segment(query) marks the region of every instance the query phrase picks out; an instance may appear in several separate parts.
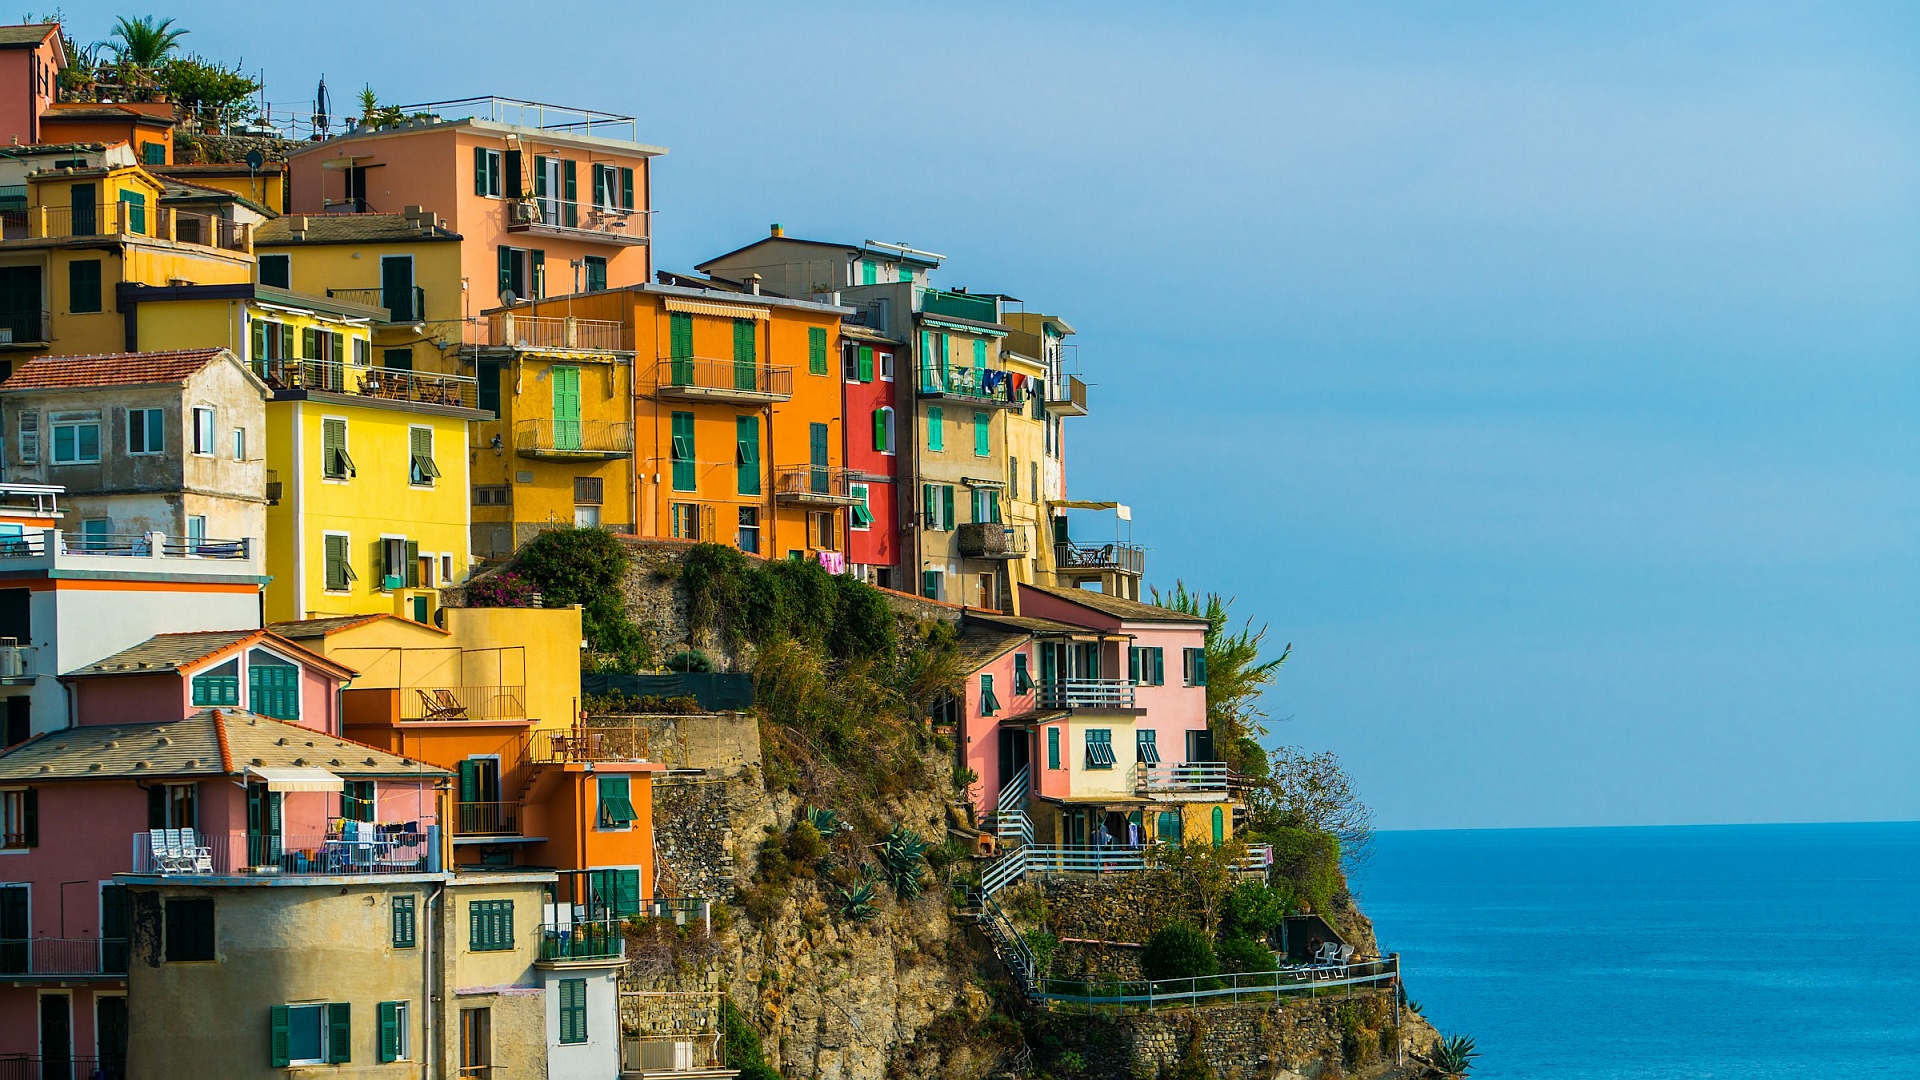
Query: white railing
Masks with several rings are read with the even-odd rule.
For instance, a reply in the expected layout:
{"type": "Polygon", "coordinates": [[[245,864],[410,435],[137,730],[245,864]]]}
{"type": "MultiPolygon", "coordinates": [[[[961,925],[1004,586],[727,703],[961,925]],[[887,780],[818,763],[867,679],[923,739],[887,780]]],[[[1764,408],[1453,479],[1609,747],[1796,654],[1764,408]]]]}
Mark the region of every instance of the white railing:
{"type": "Polygon", "coordinates": [[[1149,1011],[1158,1008],[1275,1000],[1287,996],[1314,996],[1332,989],[1394,984],[1400,975],[1398,955],[1378,959],[1340,964],[1306,965],[1256,973],[1232,973],[1196,978],[1156,980],[1093,980],[1048,978],[1040,981],[1033,996],[1042,1001],[1093,1006],[1144,1007],[1149,1011]]]}
{"type": "MultiPolygon", "coordinates": [[[[1029,845],[1009,850],[988,864],[981,872],[981,891],[989,896],[1018,881],[1029,872],[1065,872],[1088,873],[1135,872],[1147,869],[1155,863],[1155,846],[1044,847],[1029,845]]],[[[1270,844],[1246,845],[1245,854],[1234,863],[1233,870],[1243,873],[1263,872],[1272,866],[1273,856],[1270,844]]]]}
{"type": "Polygon", "coordinates": [[[1024,766],[1003,785],[996,802],[993,821],[995,837],[1003,843],[1010,843],[1016,840],[1022,844],[1031,844],[1033,839],[1031,820],[1024,810],[1030,789],[1031,766],[1024,766]]]}
{"type": "Polygon", "coordinates": [[[1134,686],[1126,680],[1067,677],[1044,681],[1039,686],[1040,707],[1045,708],[1131,708],[1134,704],[1134,686]]]}
{"type": "Polygon", "coordinates": [[[1229,770],[1226,762],[1205,761],[1180,764],[1150,764],[1143,762],[1136,764],[1136,791],[1142,793],[1224,793],[1228,788],[1229,770]]]}
{"type": "Polygon", "coordinates": [[[372,827],[349,834],[301,835],[254,835],[242,832],[203,833],[190,829],[132,833],[132,865],[134,874],[195,876],[284,875],[375,875],[439,871],[437,826],[429,825],[421,832],[372,827]]]}

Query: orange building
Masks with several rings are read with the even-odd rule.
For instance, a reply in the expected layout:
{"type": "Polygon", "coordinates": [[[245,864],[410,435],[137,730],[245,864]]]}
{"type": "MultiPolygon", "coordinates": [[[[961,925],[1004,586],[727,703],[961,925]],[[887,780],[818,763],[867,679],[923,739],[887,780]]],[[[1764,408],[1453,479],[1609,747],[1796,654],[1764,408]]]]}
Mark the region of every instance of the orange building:
{"type": "Polygon", "coordinates": [[[50,104],[39,116],[39,127],[44,141],[58,143],[100,142],[104,143],[125,142],[132,146],[142,165],[154,166],[170,164],[173,158],[174,103],[160,102],[101,103],[79,102],[50,104]]]}

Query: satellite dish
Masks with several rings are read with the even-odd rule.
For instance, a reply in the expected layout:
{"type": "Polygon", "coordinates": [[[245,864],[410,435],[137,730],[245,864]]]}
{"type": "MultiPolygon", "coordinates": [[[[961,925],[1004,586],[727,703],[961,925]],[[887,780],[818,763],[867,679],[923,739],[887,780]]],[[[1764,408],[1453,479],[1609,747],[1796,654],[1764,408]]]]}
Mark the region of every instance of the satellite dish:
{"type": "Polygon", "coordinates": [[[255,149],[249,151],[246,157],[246,163],[251,171],[258,172],[262,167],[264,163],[264,157],[260,150],[255,149]]]}
{"type": "Polygon", "coordinates": [[[508,289],[501,293],[502,306],[511,307],[517,304],[518,299],[512,290],[508,289]]]}

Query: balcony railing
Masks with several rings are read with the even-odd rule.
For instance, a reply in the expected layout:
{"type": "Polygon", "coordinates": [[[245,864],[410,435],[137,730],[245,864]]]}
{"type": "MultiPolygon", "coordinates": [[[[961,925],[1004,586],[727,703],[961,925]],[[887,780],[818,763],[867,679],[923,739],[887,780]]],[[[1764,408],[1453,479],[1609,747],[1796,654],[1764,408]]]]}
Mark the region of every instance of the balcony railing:
{"type": "Polygon", "coordinates": [[[390,324],[410,323],[423,320],[425,307],[423,287],[413,286],[402,289],[371,288],[341,289],[329,288],[326,292],[328,297],[388,311],[388,316],[384,321],[390,324]]]}
{"type": "Polygon", "coordinates": [[[495,346],[528,349],[615,352],[623,349],[624,325],[619,321],[579,319],[568,317],[544,317],[497,311],[488,316],[489,342],[495,346]]]}
{"type": "Polygon", "coordinates": [[[1024,381],[1016,391],[1012,374],[998,369],[978,368],[971,365],[927,365],[922,368],[919,389],[920,397],[957,400],[989,407],[1016,409],[1022,406],[1031,392],[1032,384],[1024,381]]]}
{"type": "Polygon", "coordinates": [[[617,737],[627,734],[622,731],[605,732],[577,728],[570,731],[536,733],[530,737],[527,750],[527,761],[536,764],[553,764],[640,761],[646,760],[643,738],[636,746],[635,740],[617,737]]]}
{"type": "Polygon", "coordinates": [[[168,207],[105,201],[91,205],[30,207],[0,211],[0,240],[30,240],[98,236],[140,236],[238,252],[250,251],[250,225],[215,216],[198,214],[168,207]]]}
{"type": "Polygon", "coordinates": [[[625,939],[622,930],[623,920],[618,918],[576,919],[566,922],[543,924],[540,954],[541,960],[596,960],[625,958],[625,939]]]}
{"type": "Polygon", "coordinates": [[[125,974],[128,969],[129,945],[126,939],[83,938],[79,939],[41,937],[28,939],[0,939],[0,980],[32,976],[65,977],[125,974]]]}
{"type": "Polygon", "coordinates": [[[254,371],[276,389],[301,390],[364,396],[377,399],[473,409],[477,407],[477,380],[473,377],[376,366],[363,366],[329,361],[292,359],[256,359],[250,362],[254,371]]]}
{"type": "Polygon", "coordinates": [[[1097,545],[1069,542],[1055,544],[1056,568],[1063,570],[1089,570],[1112,571],[1138,576],[1144,573],[1144,550],[1136,545],[1119,542],[1097,545]]]}
{"type": "Polygon", "coordinates": [[[65,493],[64,487],[56,485],[20,484],[0,484],[0,512],[37,517],[54,517],[62,513],[58,498],[65,493]]]}
{"type": "Polygon", "coordinates": [[[125,1058],[65,1057],[17,1054],[0,1056],[0,1080],[127,1080],[127,1066],[125,1058]]]}
{"type": "Polygon", "coordinates": [[[52,314],[50,310],[40,309],[10,309],[0,312],[0,347],[42,345],[51,340],[52,314]]]}
{"type": "Polygon", "coordinates": [[[515,426],[515,450],[520,456],[563,460],[611,459],[631,456],[633,449],[632,425],[625,421],[557,421],[550,419],[519,420],[515,426]]]}
{"type": "Polygon", "coordinates": [[[509,231],[560,234],[579,239],[638,245],[647,243],[644,211],[595,204],[591,202],[539,196],[533,196],[513,204],[509,210],[509,231]]]}
{"type": "Polygon", "coordinates": [[[525,718],[525,688],[521,686],[416,687],[401,691],[401,719],[416,721],[468,720],[478,721],[517,720],[525,718]]]}
{"type": "Polygon", "coordinates": [[[763,402],[788,400],[792,394],[792,368],[693,356],[660,360],[656,372],[658,396],[671,399],[763,402]]]}
{"type": "Polygon", "coordinates": [[[1046,382],[1044,404],[1048,412],[1062,415],[1083,416],[1088,412],[1086,386],[1082,380],[1076,376],[1068,375],[1046,382]]]}
{"type": "Polygon", "coordinates": [[[976,522],[957,525],[956,540],[959,552],[963,557],[989,559],[1014,559],[1026,557],[1030,552],[1026,530],[1018,525],[976,522]]]}
{"type": "Polygon", "coordinates": [[[489,801],[481,802],[469,802],[463,801],[456,804],[455,836],[507,836],[518,835],[518,803],[489,801]]]}
{"type": "Polygon", "coordinates": [[[850,505],[859,501],[851,492],[851,486],[855,481],[856,471],[842,467],[826,466],[780,466],[774,472],[775,495],[779,500],[790,503],[829,506],[850,505]]]}
{"type": "Polygon", "coordinates": [[[1135,698],[1133,685],[1127,680],[1068,677],[1044,681],[1039,684],[1039,701],[1042,708],[1133,708],[1135,698]]]}
{"type": "Polygon", "coordinates": [[[1155,793],[1225,793],[1229,783],[1229,770],[1226,762],[1205,761],[1180,764],[1150,764],[1142,762],[1136,765],[1136,791],[1142,794],[1155,793]]]}
{"type": "Polygon", "coordinates": [[[63,535],[49,530],[0,538],[0,559],[45,557],[50,542],[57,543],[57,554],[131,558],[184,557],[245,561],[253,555],[250,539],[219,539],[170,536],[161,533],[137,534],[68,533],[63,535]]]}
{"type": "Polygon", "coordinates": [[[193,830],[161,830],[132,833],[132,865],[134,874],[188,877],[262,875],[378,875],[438,871],[437,827],[429,825],[424,832],[377,829],[372,834],[256,835],[242,832],[201,834],[193,830]]]}

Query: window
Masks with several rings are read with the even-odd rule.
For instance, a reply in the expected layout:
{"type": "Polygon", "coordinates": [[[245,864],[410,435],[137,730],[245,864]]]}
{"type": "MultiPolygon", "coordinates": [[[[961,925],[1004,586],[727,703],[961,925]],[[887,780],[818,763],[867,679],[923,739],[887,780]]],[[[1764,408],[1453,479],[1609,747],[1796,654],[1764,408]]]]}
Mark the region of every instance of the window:
{"type": "Polygon", "coordinates": [[[1156,686],[1164,684],[1164,676],[1163,647],[1131,647],[1129,651],[1129,674],[1131,683],[1141,686],[1156,686]]]}
{"type": "Polygon", "coordinates": [[[248,653],[249,710],[260,715],[289,721],[298,720],[300,713],[300,669],[293,663],[283,660],[260,649],[254,649],[248,653]]]}
{"type": "Polygon", "coordinates": [[[620,208],[618,170],[612,165],[595,163],[592,167],[592,201],[595,208],[607,210],[620,208]]]}
{"type": "Polygon", "coordinates": [[[391,915],[391,941],[394,948],[414,948],[417,944],[417,898],[413,895],[393,896],[391,915]]]}
{"type": "Polygon", "coordinates": [[[97,463],[100,459],[100,423],[95,420],[56,422],[52,425],[53,445],[53,465],[97,463]]]}
{"type": "Polygon", "coordinates": [[[760,530],[757,507],[740,507],[738,511],[738,528],[736,542],[741,551],[752,554],[758,554],[760,550],[760,530]]]}
{"type": "Polygon", "coordinates": [[[894,377],[894,355],[890,352],[879,352],[877,356],[879,372],[879,378],[884,381],[892,381],[894,377]]]}
{"type": "Polygon", "coordinates": [[[476,486],[472,488],[473,500],[473,505],[480,506],[503,506],[510,505],[510,486],[476,486]]]}
{"type": "Polygon", "coordinates": [[[502,195],[502,160],[500,151],[481,147],[474,147],[474,191],[476,195],[498,197],[502,195]]]}
{"type": "Polygon", "coordinates": [[[991,434],[989,414],[984,411],[975,411],[973,415],[974,454],[981,457],[990,456],[991,452],[991,434]]]}
{"type": "Polygon", "coordinates": [[[142,165],[162,165],[167,163],[167,148],[164,142],[143,142],[141,146],[142,152],[142,165]]]}
{"type": "Polygon", "coordinates": [[[598,797],[598,819],[601,828],[623,830],[630,829],[637,815],[630,799],[630,779],[626,777],[610,777],[604,776],[597,779],[598,797]]]}
{"type": "Polygon", "coordinates": [[[809,331],[809,370],[812,375],[828,375],[828,332],[822,327],[811,327],[809,331]]]}
{"type": "Polygon", "coordinates": [[[127,413],[127,453],[132,456],[164,453],[164,411],[157,408],[129,409],[127,413]]]}
{"type": "Polygon", "coordinates": [[[1183,681],[1186,686],[1205,686],[1207,682],[1207,671],[1206,654],[1204,648],[1183,648],[1183,681]]]}
{"type": "Polygon", "coordinates": [[[69,263],[69,313],[97,313],[102,311],[102,292],[101,259],[75,260],[69,263]]]}
{"type": "Polygon", "coordinates": [[[858,382],[872,382],[874,374],[874,350],[867,346],[860,346],[852,353],[853,363],[848,367],[847,376],[849,381],[858,382]]]}
{"type": "Polygon", "coordinates": [[[587,1042],[587,986],[585,978],[559,979],[559,1042],[563,1044],[577,1044],[587,1042]]]}
{"type": "Polygon", "coordinates": [[[873,427],[873,450],[892,455],[895,450],[894,409],[882,406],[872,413],[873,427]]]}
{"type": "Polygon", "coordinates": [[[607,261],[605,257],[588,255],[584,257],[585,283],[585,291],[590,292],[604,291],[608,288],[607,275],[607,261]]]}
{"type": "Polygon", "coordinates": [[[237,462],[246,462],[246,432],[244,428],[234,428],[231,433],[232,459],[237,462]]]}
{"type": "Polygon", "coordinates": [[[470,951],[510,951],[514,946],[513,917],[513,900],[487,900],[469,902],[470,951]]]}
{"type": "Polygon", "coordinates": [[[383,1002],[378,1005],[379,1037],[379,1060],[384,1063],[410,1060],[410,1003],[403,1001],[393,1002],[383,1002]]]}
{"type": "Polygon", "coordinates": [[[410,452],[409,483],[416,486],[432,486],[435,479],[442,475],[434,459],[434,430],[430,427],[412,425],[409,429],[410,452]]]}
{"type": "Polygon", "coordinates": [[[825,511],[810,515],[813,519],[813,529],[816,547],[828,550],[838,550],[837,535],[838,511],[825,511]]]}
{"type": "Polygon", "coordinates": [[[0,832],[4,833],[4,848],[13,849],[37,847],[38,839],[37,810],[37,788],[16,788],[0,791],[0,832]]]}
{"type": "Polygon", "coordinates": [[[441,585],[451,585],[455,583],[455,573],[454,556],[449,553],[444,553],[440,556],[441,572],[441,585]]]}
{"type": "Polygon", "coordinates": [[[82,531],[81,546],[82,550],[104,550],[110,547],[112,540],[112,520],[108,518],[91,518],[82,520],[82,531]]]}
{"type": "MultiPolygon", "coordinates": [[[[1018,457],[1009,457],[1009,499],[1018,500],[1020,487],[1019,462],[1018,457]]],[[[1037,498],[1037,493],[1032,493],[1031,497],[1037,498]]]]}
{"type": "Polygon", "coordinates": [[[862,260],[860,264],[861,279],[860,285],[873,285],[878,283],[879,266],[872,260],[862,260]]]}
{"type": "Polygon", "coordinates": [[[258,257],[259,285],[290,291],[290,256],[286,254],[263,254],[258,257]]]}
{"type": "Polygon", "coordinates": [[[1157,816],[1156,826],[1157,840],[1176,848],[1180,847],[1182,839],[1182,817],[1180,811],[1160,811],[1157,816]]]}
{"type": "Polygon", "coordinates": [[[183,897],[166,899],[164,907],[164,952],[167,963],[215,961],[215,917],[214,900],[210,897],[183,897]]]}
{"type": "Polygon", "coordinates": [[[345,534],[329,533],[324,535],[324,587],[326,591],[340,592],[349,590],[351,582],[357,580],[357,575],[352,568],[349,552],[350,538],[345,534]]]}
{"type": "Polygon", "coordinates": [[[239,661],[234,659],[194,676],[191,685],[193,705],[210,707],[239,706],[239,661]]]}
{"type": "Polygon", "coordinates": [[[16,421],[16,450],[17,460],[23,464],[36,464],[39,460],[40,439],[39,414],[33,410],[18,413],[16,421]]]}
{"type": "Polygon", "coordinates": [[[954,526],[954,489],[952,485],[923,484],[922,489],[923,518],[927,529],[938,531],[951,531],[954,526]]]}
{"type": "Polygon", "coordinates": [[[1138,762],[1145,765],[1160,765],[1160,758],[1157,749],[1157,741],[1156,731],[1152,729],[1136,729],[1136,753],[1138,762]]]}
{"type": "Polygon", "coordinates": [[[336,1003],[271,1006],[270,1011],[270,1053],[272,1066],[278,1068],[303,1065],[347,1063],[351,1061],[351,1004],[336,1003]]]}
{"type": "Polygon", "coordinates": [[[194,407],[192,411],[192,453],[199,455],[211,455],[215,453],[215,410],[209,407],[194,407]]]}
{"type": "Polygon", "coordinates": [[[589,917],[598,918],[614,917],[621,918],[637,916],[641,913],[639,869],[603,869],[590,871],[588,876],[589,902],[589,917]]]}
{"type": "Polygon", "coordinates": [[[381,365],[391,371],[412,371],[414,368],[413,351],[410,346],[400,348],[386,348],[382,350],[381,365]]]}
{"type": "Polygon", "coordinates": [[[1000,704],[994,692],[993,679],[992,674],[981,674],[980,687],[981,715],[986,716],[992,716],[1000,710],[1000,704]]]}
{"type": "Polygon", "coordinates": [[[121,189],[118,194],[118,201],[121,205],[122,219],[130,232],[141,235],[147,235],[146,218],[146,196],[144,192],[121,189]]]}
{"type": "Polygon", "coordinates": [[[347,421],[343,418],[324,418],[322,426],[322,476],[327,479],[344,480],[354,475],[356,471],[347,446],[347,421]]]}
{"type": "Polygon", "coordinates": [[[599,504],[603,502],[604,483],[601,477],[574,477],[573,482],[573,496],[575,504],[599,504]]]}
{"type": "Polygon", "coordinates": [[[944,435],[943,410],[938,407],[928,407],[927,412],[927,450],[936,452],[944,450],[944,435]]]}
{"type": "Polygon", "coordinates": [[[381,580],[381,588],[386,591],[422,587],[418,542],[401,537],[383,537],[379,543],[377,553],[377,567],[381,580]]]}
{"type": "Polygon", "coordinates": [[[199,554],[206,537],[206,527],[207,519],[205,515],[188,515],[186,519],[186,537],[189,549],[192,553],[199,554]]]}
{"type": "Polygon", "coordinates": [[[1035,688],[1030,672],[1029,657],[1026,652],[1015,653],[1014,690],[1016,694],[1027,694],[1035,688]]]}
{"type": "Polygon", "coordinates": [[[484,1077],[489,1075],[491,1064],[491,1037],[490,1010],[486,1008],[461,1009],[460,1022],[460,1066],[462,1077],[484,1077]]]}
{"type": "Polygon", "coordinates": [[[697,478],[694,435],[694,414],[690,412],[673,412],[671,418],[671,459],[672,489],[679,491],[694,491],[697,486],[697,478]]]}
{"type": "Polygon", "coordinates": [[[1085,767],[1090,770],[1102,770],[1111,769],[1117,764],[1111,743],[1111,729],[1087,729],[1085,733],[1085,746],[1086,752],[1085,767]]]}
{"type": "Polygon", "coordinates": [[[1048,769],[1053,770],[1061,769],[1061,732],[1059,727],[1050,727],[1046,729],[1047,735],[1047,751],[1048,769]]]}
{"type": "Polygon", "coordinates": [[[922,595],[926,598],[937,600],[941,599],[943,575],[941,571],[933,570],[924,570],[922,574],[922,595]]]}
{"type": "Polygon", "coordinates": [[[758,418],[754,416],[737,416],[736,421],[737,442],[736,451],[737,493],[742,495],[757,496],[761,493],[760,447],[758,418]]]}
{"type": "Polygon", "coordinates": [[[1001,520],[999,493],[997,489],[981,487],[972,488],[971,495],[973,521],[980,523],[1000,524],[1001,520]]]}
{"type": "Polygon", "coordinates": [[[849,530],[858,531],[868,531],[872,524],[872,515],[869,502],[870,496],[870,486],[864,483],[851,483],[849,487],[849,494],[855,501],[850,508],[851,525],[849,530]]]}
{"type": "Polygon", "coordinates": [[[342,806],[341,815],[345,820],[360,822],[372,822],[376,820],[375,812],[376,808],[375,785],[374,781],[345,781],[342,790],[342,806]]]}
{"type": "Polygon", "coordinates": [[[678,539],[701,540],[700,517],[700,506],[696,503],[685,503],[677,502],[670,505],[672,537],[678,539]]]}

